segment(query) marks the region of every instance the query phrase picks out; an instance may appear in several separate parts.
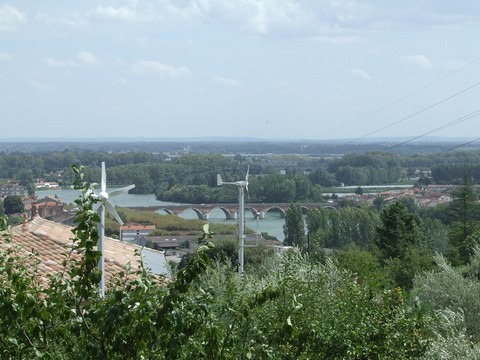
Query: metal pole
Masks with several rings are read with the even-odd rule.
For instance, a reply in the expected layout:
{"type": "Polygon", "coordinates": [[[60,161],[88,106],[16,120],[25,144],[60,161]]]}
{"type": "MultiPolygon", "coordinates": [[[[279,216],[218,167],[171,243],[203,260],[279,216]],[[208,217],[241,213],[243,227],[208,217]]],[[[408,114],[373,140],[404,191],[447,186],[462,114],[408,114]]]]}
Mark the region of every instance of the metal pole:
{"type": "Polygon", "coordinates": [[[239,231],[239,275],[243,274],[244,268],[244,212],[244,188],[243,186],[239,186],[239,219],[238,223],[239,231]]]}
{"type": "Polygon", "coordinates": [[[104,242],[105,230],[104,226],[105,222],[105,208],[102,203],[99,209],[100,215],[99,233],[99,237],[97,245],[97,249],[101,252],[101,256],[99,262],[98,267],[101,273],[99,285],[99,289],[98,289],[100,297],[105,297],[105,272],[104,249],[104,242]]]}

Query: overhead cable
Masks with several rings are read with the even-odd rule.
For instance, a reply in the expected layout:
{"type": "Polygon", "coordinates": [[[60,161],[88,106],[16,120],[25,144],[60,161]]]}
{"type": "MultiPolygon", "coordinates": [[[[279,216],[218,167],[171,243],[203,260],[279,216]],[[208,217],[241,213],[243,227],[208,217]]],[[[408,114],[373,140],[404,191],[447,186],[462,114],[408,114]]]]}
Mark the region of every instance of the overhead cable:
{"type": "Polygon", "coordinates": [[[448,123],[422,134],[409,139],[398,144],[393,145],[387,148],[387,149],[391,149],[405,144],[436,132],[450,127],[458,124],[467,120],[471,119],[480,115],[480,109],[477,109],[477,110],[470,113],[448,123]]]}
{"type": "Polygon", "coordinates": [[[331,150],[335,149],[341,146],[347,145],[359,140],[363,139],[369,136],[391,127],[404,121],[414,117],[443,103],[448,101],[476,87],[480,85],[480,82],[478,82],[466,88],[465,88],[460,91],[441,100],[436,102],[413,113],[400,119],[375,130],[364,135],[353,139],[341,144],[335,146],[330,149],[331,150]]]}
{"type": "Polygon", "coordinates": [[[419,88],[408,94],[403,96],[398,99],[384,105],[351,121],[332,130],[324,133],[319,136],[320,138],[326,135],[328,135],[338,130],[345,128],[350,125],[369,117],[382,111],[407,99],[417,94],[435,84],[468,67],[480,60],[480,57],[477,57],[469,62],[440,77],[433,81],[419,88]]]}

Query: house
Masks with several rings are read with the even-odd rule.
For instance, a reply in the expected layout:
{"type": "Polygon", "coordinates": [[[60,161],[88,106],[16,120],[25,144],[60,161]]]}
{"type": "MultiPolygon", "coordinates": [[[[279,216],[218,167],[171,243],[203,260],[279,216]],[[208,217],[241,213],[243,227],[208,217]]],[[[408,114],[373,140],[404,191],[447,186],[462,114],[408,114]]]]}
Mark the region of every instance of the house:
{"type": "Polygon", "coordinates": [[[31,216],[34,217],[37,212],[39,216],[43,218],[51,218],[64,212],[64,204],[59,198],[46,196],[43,199],[37,200],[31,203],[31,216]]]}
{"type": "MultiPolygon", "coordinates": [[[[6,243],[0,236],[0,247],[7,248],[13,246],[21,246],[17,253],[19,257],[25,256],[26,261],[31,261],[33,266],[34,261],[38,259],[39,281],[47,285],[49,277],[65,270],[63,263],[69,253],[71,258],[80,259],[82,254],[72,250],[73,240],[72,227],[35,216],[30,222],[26,218],[23,224],[12,227],[12,242],[6,243]],[[29,258],[33,251],[37,254],[29,258]]],[[[129,263],[133,272],[139,269],[139,257],[135,255],[136,251],[141,254],[145,267],[150,269],[154,274],[168,277],[170,273],[163,252],[150,249],[145,250],[136,245],[105,237],[105,271],[107,287],[113,277],[126,269],[129,263]]]]}
{"type": "Polygon", "coordinates": [[[34,184],[34,186],[38,189],[54,189],[59,187],[59,183],[57,182],[46,182],[42,179],[37,179],[37,180],[34,184]]]}
{"type": "Polygon", "coordinates": [[[25,188],[17,183],[8,182],[10,183],[1,184],[0,187],[0,196],[6,197],[7,196],[15,196],[13,195],[21,196],[25,195],[25,188]]]}
{"type": "Polygon", "coordinates": [[[136,239],[147,236],[155,230],[155,225],[143,225],[135,223],[131,223],[120,226],[120,240],[126,242],[135,243],[136,239]]]}
{"type": "Polygon", "coordinates": [[[177,255],[180,256],[193,251],[198,248],[198,236],[188,236],[181,235],[177,236],[149,236],[145,239],[152,244],[150,245],[155,249],[160,249],[164,251],[167,256],[173,256],[177,255]]]}

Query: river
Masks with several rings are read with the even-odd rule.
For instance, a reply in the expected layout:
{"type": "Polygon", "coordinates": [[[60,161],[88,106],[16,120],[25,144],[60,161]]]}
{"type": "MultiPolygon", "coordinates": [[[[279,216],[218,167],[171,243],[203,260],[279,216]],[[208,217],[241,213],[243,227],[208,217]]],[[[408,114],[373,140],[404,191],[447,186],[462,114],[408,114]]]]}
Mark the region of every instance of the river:
{"type": "MultiPolygon", "coordinates": [[[[266,214],[264,219],[255,220],[252,213],[246,209],[245,216],[246,226],[257,232],[266,232],[280,240],[283,241],[284,237],[283,231],[284,219],[280,217],[280,213],[270,212],[266,214]]],[[[178,204],[178,203],[165,202],[157,200],[154,194],[121,194],[111,198],[110,201],[114,206],[126,207],[137,206],[156,206],[178,204]]],[[[36,190],[36,194],[39,199],[48,196],[52,197],[57,196],[65,203],[73,203],[76,198],[80,195],[80,191],[72,189],[63,189],[40,190],[36,190]]],[[[215,223],[235,224],[238,222],[235,219],[227,220],[222,210],[218,209],[213,209],[210,214],[208,222],[215,223]]],[[[189,219],[198,219],[196,213],[192,210],[185,210],[181,215],[182,218],[189,219]]]]}

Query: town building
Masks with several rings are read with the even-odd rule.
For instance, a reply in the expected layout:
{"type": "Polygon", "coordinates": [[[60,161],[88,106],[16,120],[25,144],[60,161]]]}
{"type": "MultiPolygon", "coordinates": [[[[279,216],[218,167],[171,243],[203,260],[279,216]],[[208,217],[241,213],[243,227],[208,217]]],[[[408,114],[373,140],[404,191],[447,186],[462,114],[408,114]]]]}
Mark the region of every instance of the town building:
{"type": "Polygon", "coordinates": [[[34,184],[35,188],[40,189],[54,189],[59,187],[59,183],[50,181],[51,182],[46,182],[42,179],[37,179],[37,180],[34,184]]]}
{"type": "Polygon", "coordinates": [[[137,243],[137,240],[147,236],[152,233],[155,229],[155,225],[143,225],[136,223],[130,223],[120,226],[120,240],[131,243],[137,243]]]}
{"type": "Polygon", "coordinates": [[[61,214],[64,212],[64,204],[59,198],[46,196],[42,199],[37,200],[31,203],[31,217],[34,217],[36,213],[42,218],[52,218],[61,214]]]}
{"type": "Polygon", "coordinates": [[[25,192],[25,188],[17,183],[8,182],[10,183],[1,184],[0,187],[0,197],[13,196],[24,196],[26,191],[25,192]]]}

